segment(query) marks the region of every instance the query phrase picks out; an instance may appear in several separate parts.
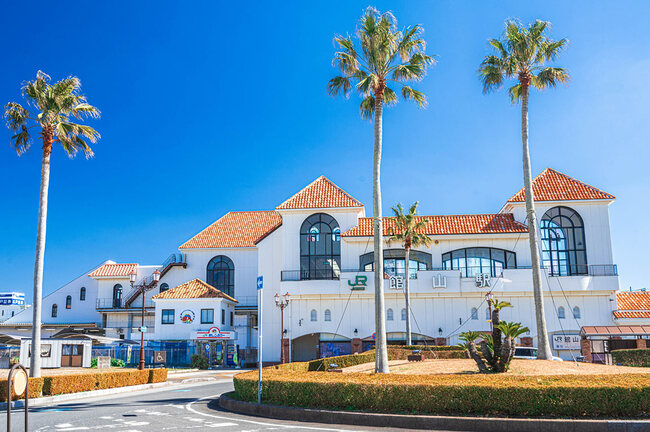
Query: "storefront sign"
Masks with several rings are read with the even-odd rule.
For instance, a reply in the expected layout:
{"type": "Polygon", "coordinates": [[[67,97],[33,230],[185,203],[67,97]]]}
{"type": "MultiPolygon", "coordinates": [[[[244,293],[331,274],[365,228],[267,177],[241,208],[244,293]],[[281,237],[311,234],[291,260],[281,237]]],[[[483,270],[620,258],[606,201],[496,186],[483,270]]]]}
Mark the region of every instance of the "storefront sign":
{"type": "Polygon", "coordinates": [[[394,275],[389,277],[389,287],[390,289],[399,290],[403,290],[404,288],[404,278],[401,276],[399,276],[394,275]]]}
{"type": "Polygon", "coordinates": [[[478,274],[475,278],[476,286],[480,288],[486,287],[490,287],[491,285],[490,274],[483,273],[482,274],[478,274]]]}
{"type": "Polygon", "coordinates": [[[199,331],[193,332],[193,339],[211,339],[232,340],[236,340],[237,336],[236,332],[228,331],[223,332],[217,327],[212,327],[206,331],[199,331]]]}
{"type": "Polygon", "coordinates": [[[365,290],[365,289],[367,285],[367,276],[363,275],[356,275],[354,283],[351,283],[351,280],[348,280],[348,284],[351,288],[351,290],[365,290]]]}
{"type": "Polygon", "coordinates": [[[556,334],[552,336],[553,349],[558,350],[570,350],[581,351],[580,339],[581,341],[580,335],[576,334],[556,334]]]}
{"type": "Polygon", "coordinates": [[[190,324],[194,321],[195,317],[195,313],[191,310],[185,310],[181,312],[180,317],[181,322],[186,324],[190,324]]]}

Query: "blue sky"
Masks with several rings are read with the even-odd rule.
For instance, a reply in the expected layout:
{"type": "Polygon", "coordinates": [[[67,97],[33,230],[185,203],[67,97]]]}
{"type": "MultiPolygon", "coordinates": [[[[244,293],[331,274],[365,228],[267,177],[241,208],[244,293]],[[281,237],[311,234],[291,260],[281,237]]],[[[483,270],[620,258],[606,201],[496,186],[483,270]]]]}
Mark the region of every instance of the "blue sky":
{"type": "MultiPolygon", "coordinates": [[[[358,117],[358,97],[333,99],[326,94],[326,83],[336,72],[331,66],[334,34],[352,32],[367,2],[251,2],[144,2],[13,2],[5,5],[0,20],[3,66],[0,70],[0,103],[20,100],[19,85],[41,69],[57,80],[72,74],[79,77],[90,102],[102,110],[102,118],[91,123],[102,135],[93,159],[68,159],[59,148],[53,154],[45,271],[46,295],[105,259],[146,264],[161,263],[181,243],[229,210],[271,209],[323,173],[368,206],[371,202],[372,124],[358,117]]],[[[489,213],[498,211],[506,199],[522,186],[519,107],[510,104],[505,92],[484,96],[475,71],[487,50],[486,39],[500,35],[505,18],[542,19],[553,22],[552,37],[568,37],[570,45],[557,64],[569,69],[573,79],[568,86],[532,95],[530,106],[531,155],[535,174],[550,166],[618,196],[611,208],[613,246],[623,288],[647,286],[645,244],[650,239],[648,185],[650,86],[646,77],[650,64],[650,33],[646,32],[650,3],[590,1],[498,2],[372,2],[373,6],[394,12],[401,25],[423,24],[429,53],[438,55],[438,63],[418,87],[428,95],[430,103],[425,111],[405,102],[385,111],[383,177],[384,211],[397,202],[420,201],[423,214],[489,213]]],[[[19,159],[9,144],[10,132],[3,127],[0,131],[0,290],[20,290],[31,296],[40,168],[40,145],[19,159]]]]}

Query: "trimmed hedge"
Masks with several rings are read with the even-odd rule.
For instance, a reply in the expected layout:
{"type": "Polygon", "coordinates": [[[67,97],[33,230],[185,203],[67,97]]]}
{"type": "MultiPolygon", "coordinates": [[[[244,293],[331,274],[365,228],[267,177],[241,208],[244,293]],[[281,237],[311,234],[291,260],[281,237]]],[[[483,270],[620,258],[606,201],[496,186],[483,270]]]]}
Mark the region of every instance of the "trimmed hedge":
{"type": "Polygon", "coordinates": [[[646,367],[650,367],[650,349],[623,349],[621,350],[615,350],[611,352],[613,363],[627,366],[646,367]]]}
{"type": "Polygon", "coordinates": [[[430,345],[411,345],[407,346],[403,345],[393,345],[389,344],[387,348],[397,348],[411,350],[434,351],[465,351],[465,348],[457,345],[448,346],[430,345]]]}
{"type": "MultiPolygon", "coordinates": [[[[29,398],[37,398],[41,396],[43,386],[44,382],[44,378],[29,378],[29,398]]],[[[4,379],[0,381],[0,402],[7,402],[7,381],[8,380],[4,379]]],[[[23,396],[17,398],[12,388],[12,400],[23,399],[23,396]]]]}
{"type": "MultiPolygon", "coordinates": [[[[486,415],[538,417],[637,417],[650,415],[650,374],[614,375],[519,376],[511,375],[416,375],[394,374],[339,374],[316,372],[299,372],[266,368],[263,372],[262,400],[266,403],[305,407],[382,412],[400,412],[445,415],[486,415]]],[[[245,401],[257,401],[257,372],[248,372],[234,376],[234,385],[237,396],[245,401]]]]}
{"type": "MultiPolygon", "coordinates": [[[[167,378],[168,369],[148,369],[143,371],[137,370],[127,370],[81,374],[59,375],[36,378],[29,378],[29,390],[30,398],[37,398],[42,396],[49,396],[128,386],[151,383],[165,382],[167,378]]],[[[6,392],[7,380],[0,380],[0,401],[6,401],[6,392]]]]}

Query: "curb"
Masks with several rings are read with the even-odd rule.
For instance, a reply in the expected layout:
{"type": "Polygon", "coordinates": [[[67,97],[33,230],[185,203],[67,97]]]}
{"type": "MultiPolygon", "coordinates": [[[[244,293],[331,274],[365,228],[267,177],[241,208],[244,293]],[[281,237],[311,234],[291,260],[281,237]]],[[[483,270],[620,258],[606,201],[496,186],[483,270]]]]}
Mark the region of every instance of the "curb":
{"type": "Polygon", "coordinates": [[[311,409],[252,403],[235,400],[230,397],[234,392],[223,393],[219,398],[219,407],[237,413],[279,419],[321,423],[413,429],[423,429],[475,432],[538,432],[542,431],[565,432],[641,432],[650,430],[650,421],[642,420],[600,420],[568,419],[532,419],[510,418],[470,417],[412,415],[388,414],[311,409]]]}

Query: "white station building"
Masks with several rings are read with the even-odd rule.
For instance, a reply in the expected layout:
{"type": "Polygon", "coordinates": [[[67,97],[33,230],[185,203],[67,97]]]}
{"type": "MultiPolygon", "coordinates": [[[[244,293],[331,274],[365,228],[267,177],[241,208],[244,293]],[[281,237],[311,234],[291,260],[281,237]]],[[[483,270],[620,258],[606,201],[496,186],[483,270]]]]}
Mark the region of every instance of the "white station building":
{"type": "MultiPolygon", "coordinates": [[[[279,362],[283,346],[286,359],[297,361],[370,349],[374,343],[374,296],[372,218],[366,216],[365,206],[322,175],[273,210],[229,212],[187,241],[163,265],[105,262],[44,298],[42,321],[53,329],[65,325],[102,327],[107,337],[138,341],[144,289],[145,339],[155,341],[181,341],[201,347],[210,342],[210,353],[235,350],[241,362],[253,363],[257,355],[258,308],[256,280],[263,276],[263,361],[279,362]],[[273,296],[291,295],[282,317],[273,296]],[[155,283],[152,272],[159,270],[161,279],[155,283]],[[137,281],[132,289],[130,276],[137,281]]],[[[487,297],[488,293],[515,306],[503,310],[501,319],[520,322],[531,330],[518,341],[522,345],[537,346],[530,257],[523,190],[518,191],[497,213],[423,216],[428,222],[424,232],[432,239],[431,245],[411,251],[410,275],[411,311],[406,311],[403,292],[404,256],[402,245],[388,240],[393,218],[385,217],[384,284],[388,340],[393,343],[404,343],[406,313],[411,313],[414,343],[456,344],[461,331],[489,331],[487,297]]],[[[617,298],[619,279],[612,253],[609,210],[615,196],[548,168],[535,178],[533,188],[541,237],[540,246],[543,262],[543,285],[548,328],[554,354],[568,359],[580,353],[582,327],[607,328],[624,324],[617,298]]],[[[17,327],[32,320],[28,309],[0,325],[17,327]]],[[[642,311],[633,324],[650,323],[650,311],[642,311]]],[[[626,309],[637,311],[637,303],[626,300],[626,309]]]]}

